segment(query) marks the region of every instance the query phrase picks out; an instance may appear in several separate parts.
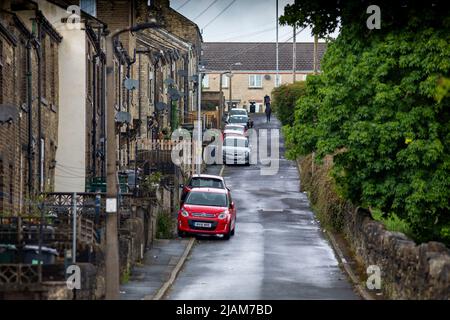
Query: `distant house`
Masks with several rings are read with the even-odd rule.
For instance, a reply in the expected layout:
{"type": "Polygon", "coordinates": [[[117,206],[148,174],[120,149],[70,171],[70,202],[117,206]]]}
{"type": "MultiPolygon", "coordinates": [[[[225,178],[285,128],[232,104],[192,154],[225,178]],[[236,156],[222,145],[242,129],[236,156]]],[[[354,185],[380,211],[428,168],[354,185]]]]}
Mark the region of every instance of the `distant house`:
{"type": "MultiPolygon", "coordinates": [[[[255,102],[257,112],[262,109],[263,97],[270,94],[273,88],[281,84],[292,83],[293,79],[293,43],[279,43],[279,80],[276,79],[276,43],[268,42],[261,43],[249,42],[205,42],[202,47],[203,51],[202,59],[207,70],[203,80],[203,91],[220,91],[220,75],[222,75],[222,88],[225,98],[225,104],[248,108],[251,102],[255,102]],[[231,80],[231,98],[230,95],[230,71],[232,75],[231,80]]],[[[314,43],[296,43],[296,81],[306,80],[306,75],[314,72],[314,43]]],[[[317,69],[320,70],[320,62],[326,49],[326,43],[319,43],[317,48],[318,54],[318,62],[317,69]]]]}

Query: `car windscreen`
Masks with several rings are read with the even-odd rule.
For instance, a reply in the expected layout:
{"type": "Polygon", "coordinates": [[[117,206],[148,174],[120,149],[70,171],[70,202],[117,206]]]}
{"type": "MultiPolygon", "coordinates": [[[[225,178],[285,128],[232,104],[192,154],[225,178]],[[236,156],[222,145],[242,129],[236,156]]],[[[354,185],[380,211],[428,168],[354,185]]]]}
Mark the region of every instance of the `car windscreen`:
{"type": "Polygon", "coordinates": [[[198,187],[213,188],[217,188],[224,189],[224,187],[222,181],[217,179],[211,178],[202,178],[196,177],[198,178],[192,178],[189,184],[190,187],[198,187]]]}
{"type": "Polygon", "coordinates": [[[247,115],[247,112],[244,110],[231,110],[230,113],[232,115],[247,115]]]}
{"type": "Polygon", "coordinates": [[[248,140],[246,139],[238,139],[228,138],[224,140],[223,146],[228,147],[248,147],[249,145],[248,140]]]}
{"type": "Polygon", "coordinates": [[[232,116],[231,118],[230,116],[229,123],[247,123],[248,119],[246,116],[232,116]]]}
{"type": "Polygon", "coordinates": [[[227,207],[228,203],[226,194],[222,193],[199,192],[190,192],[184,204],[193,205],[210,206],[223,207],[227,207]]]}

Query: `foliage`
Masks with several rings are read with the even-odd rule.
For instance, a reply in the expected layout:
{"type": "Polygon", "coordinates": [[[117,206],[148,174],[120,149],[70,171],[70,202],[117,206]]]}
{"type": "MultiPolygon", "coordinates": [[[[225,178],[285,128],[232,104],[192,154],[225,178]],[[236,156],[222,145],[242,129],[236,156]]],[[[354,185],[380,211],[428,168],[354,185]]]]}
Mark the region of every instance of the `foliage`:
{"type": "Polygon", "coordinates": [[[340,195],[356,204],[378,209],[389,217],[397,217],[408,224],[417,241],[438,240],[450,244],[450,127],[450,100],[447,80],[450,74],[450,17],[430,23],[431,18],[425,10],[419,16],[412,15],[402,28],[383,30],[361,34],[361,26],[350,23],[343,24],[339,37],[329,45],[322,63],[323,75],[308,78],[305,98],[297,102],[294,125],[284,127],[290,158],[315,152],[319,159],[330,154],[334,155],[333,176],[340,195]]]}
{"type": "Polygon", "coordinates": [[[371,13],[367,13],[367,8],[371,5],[375,4],[379,6],[381,14],[381,32],[388,32],[401,29],[412,24],[418,29],[424,25],[435,27],[448,16],[447,0],[422,1],[410,0],[404,0],[400,1],[392,0],[377,0],[375,3],[371,0],[317,0],[313,1],[307,0],[295,0],[295,3],[285,6],[284,15],[280,17],[280,23],[284,25],[295,25],[299,28],[310,27],[313,34],[317,34],[320,38],[324,38],[329,34],[333,33],[340,26],[348,26],[352,25],[359,36],[370,35],[366,26],[366,21],[371,13]]]}
{"type": "Polygon", "coordinates": [[[171,108],[171,124],[170,124],[172,131],[177,129],[179,127],[180,119],[179,121],[178,110],[178,105],[177,101],[172,101],[171,108]]]}
{"type": "Polygon", "coordinates": [[[299,81],[292,84],[284,84],[278,87],[273,89],[272,94],[272,108],[283,125],[292,125],[294,121],[294,110],[295,104],[298,99],[304,95],[305,91],[305,82],[299,81]]]}
{"type": "Polygon", "coordinates": [[[157,190],[160,184],[162,176],[161,172],[155,172],[151,174],[146,176],[145,177],[142,182],[141,185],[142,190],[150,194],[154,194],[157,190]]]}
{"type": "Polygon", "coordinates": [[[174,220],[168,212],[159,212],[158,216],[157,217],[157,230],[158,238],[163,239],[170,239],[174,237],[174,220]]]}
{"type": "Polygon", "coordinates": [[[382,222],[385,226],[387,230],[392,231],[401,232],[408,236],[412,236],[411,230],[409,225],[403,220],[399,218],[396,214],[392,214],[388,215],[384,214],[379,210],[375,209],[377,210],[372,210],[371,215],[374,220],[382,222]]]}

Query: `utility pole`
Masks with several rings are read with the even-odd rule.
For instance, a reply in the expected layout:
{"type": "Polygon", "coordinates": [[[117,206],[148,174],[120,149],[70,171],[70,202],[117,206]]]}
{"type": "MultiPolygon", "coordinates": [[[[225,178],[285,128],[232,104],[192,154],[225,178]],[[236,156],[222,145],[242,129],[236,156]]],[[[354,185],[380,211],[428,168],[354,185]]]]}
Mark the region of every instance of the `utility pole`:
{"type": "Polygon", "coordinates": [[[201,102],[202,80],[202,74],[200,70],[200,66],[199,64],[198,71],[198,99],[197,120],[197,141],[196,156],[197,160],[196,162],[197,166],[196,170],[197,174],[201,174],[202,152],[202,135],[201,114],[201,102]]]}
{"type": "Polygon", "coordinates": [[[148,22],[116,31],[106,37],[106,114],[107,112],[106,121],[106,135],[107,140],[106,142],[107,150],[106,154],[107,166],[107,177],[106,181],[107,185],[106,200],[106,234],[105,267],[106,271],[105,284],[106,293],[105,298],[108,300],[115,300],[119,299],[119,266],[118,211],[118,199],[116,155],[116,135],[115,114],[114,101],[115,103],[114,78],[113,43],[115,38],[125,32],[136,32],[143,29],[159,27],[153,22],[148,22]]]}
{"type": "Polygon", "coordinates": [[[317,74],[318,68],[318,56],[317,58],[318,52],[318,38],[317,34],[314,34],[314,53],[313,62],[314,74],[317,74]]]}
{"type": "Polygon", "coordinates": [[[278,18],[279,14],[278,13],[278,0],[276,0],[276,72],[275,87],[279,86],[278,85],[279,79],[279,43],[278,45],[279,39],[279,33],[278,26],[279,28],[278,18]]]}
{"type": "Polygon", "coordinates": [[[293,58],[292,62],[293,68],[293,83],[297,82],[296,81],[296,28],[294,23],[293,32],[293,58]]]}
{"type": "Polygon", "coordinates": [[[232,77],[233,75],[230,67],[229,80],[229,98],[228,113],[231,110],[232,106],[232,77]]]}

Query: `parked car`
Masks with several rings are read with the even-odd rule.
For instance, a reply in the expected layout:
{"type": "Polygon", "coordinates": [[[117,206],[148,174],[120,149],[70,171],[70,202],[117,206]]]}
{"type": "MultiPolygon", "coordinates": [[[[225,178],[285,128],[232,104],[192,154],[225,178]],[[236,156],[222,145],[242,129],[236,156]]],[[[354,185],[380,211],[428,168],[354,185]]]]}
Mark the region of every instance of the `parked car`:
{"type": "Polygon", "coordinates": [[[250,128],[249,117],[244,115],[234,115],[230,116],[229,116],[227,120],[227,124],[239,124],[245,126],[247,129],[250,128]]]}
{"type": "Polygon", "coordinates": [[[230,116],[239,115],[243,115],[248,116],[248,113],[246,109],[240,108],[234,108],[230,110],[229,113],[230,116]]]}
{"type": "Polygon", "coordinates": [[[226,125],[223,132],[223,137],[225,137],[227,135],[233,134],[237,135],[241,135],[245,136],[247,132],[246,126],[240,125],[228,124],[230,125],[226,125]]]}
{"type": "Polygon", "coordinates": [[[178,215],[177,224],[178,236],[183,237],[191,234],[204,235],[221,235],[225,240],[229,240],[231,236],[235,234],[236,214],[236,208],[231,198],[231,194],[228,189],[208,188],[195,188],[189,192],[184,203],[180,209],[178,215]]]}
{"type": "Polygon", "coordinates": [[[250,165],[250,159],[251,147],[248,138],[243,136],[235,135],[229,135],[224,138],[223,146],[222,148],[223,160],[224,164],[241,164],[250,165]]]}
{"type": "Polygon", "coordinates": [[[227,189],[224,179],[220,176],[203,174],[194,174],[185,185],[181,184],[179,188],[182,188],[181,200],[181,204],[183,203],[187,195],[192,189],[197,188],[210,188],[227,189]]]}

